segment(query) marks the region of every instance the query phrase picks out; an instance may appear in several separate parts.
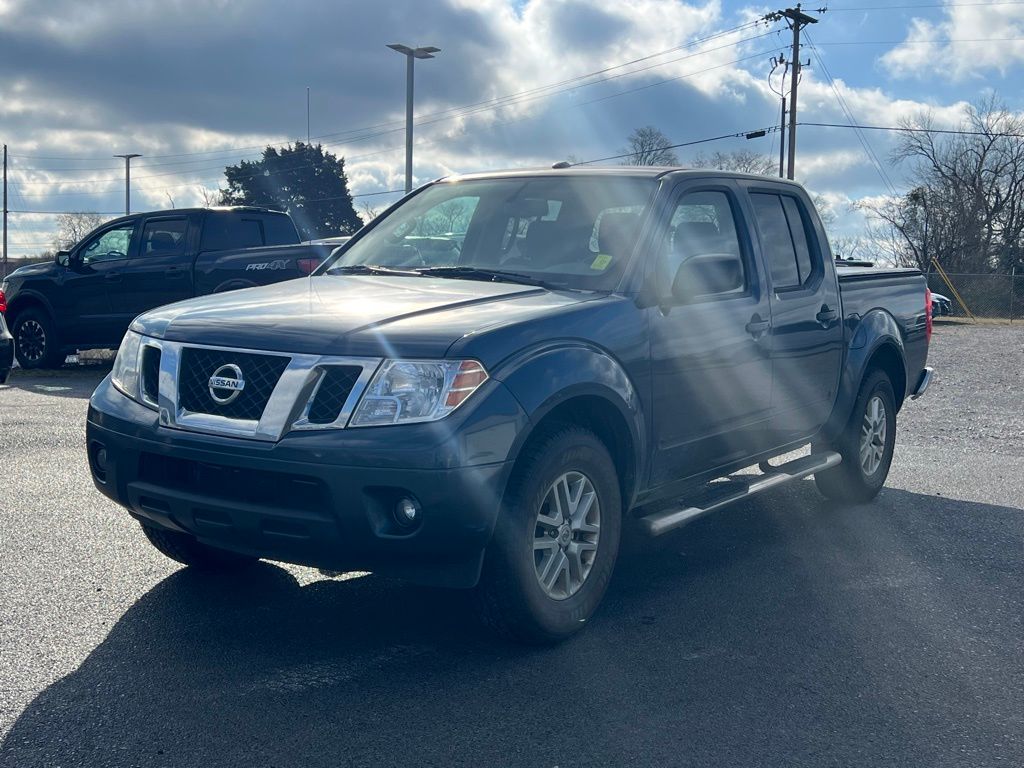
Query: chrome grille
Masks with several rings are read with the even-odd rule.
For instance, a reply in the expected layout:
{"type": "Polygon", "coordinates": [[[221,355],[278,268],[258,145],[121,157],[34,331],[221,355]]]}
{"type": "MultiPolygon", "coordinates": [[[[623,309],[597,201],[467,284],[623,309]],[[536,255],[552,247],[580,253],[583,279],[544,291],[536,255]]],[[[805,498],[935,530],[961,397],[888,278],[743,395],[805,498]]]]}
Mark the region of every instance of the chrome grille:
{"type": "Polygon", "coordinates": [[[181,409],[193,413],[209,414],[230,419],[254,421],[259,421],[276,386],[291,359],[286,356],[248,353],[226,350],[191,347],[184,347],[181,351],[180,370],[178,382],[178,404],[181,409]],[[219,403],[210,393],[210,379],[219,369],[234,364],[242,373],[244,387],[231,402],[219,403]]]}
{"type": "Polygon", "coordinates": [[[337,420],[355,384],[362,372],[362,368],[357,366],[330,366],[325,369],[324,375],[311,405],[307,419],[310,424],[330,424],[337,420]]]}

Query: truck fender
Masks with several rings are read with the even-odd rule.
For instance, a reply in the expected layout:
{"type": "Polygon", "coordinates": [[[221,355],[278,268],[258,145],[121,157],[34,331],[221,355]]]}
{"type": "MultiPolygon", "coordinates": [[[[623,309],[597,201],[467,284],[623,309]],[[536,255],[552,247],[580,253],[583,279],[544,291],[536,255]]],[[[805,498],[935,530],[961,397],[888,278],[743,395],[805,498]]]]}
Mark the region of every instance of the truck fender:
{"type": "Polygon", "coordinates": [[[862,382],[872,361],[879,355],[884,355],[887,371],[891,379],[899,407],[907,390],[906,360],[904,342],[898,324],[891,314],[881,309],[874,309],[863,316],[857,325],[847,351],[835,406],[829,421],[823,431],[829,439],[837,436],[846,426],[862,382]]]}
{"type": "Polygon", "coordinates": [[[608,448],[619,464],[624,459],[626,466],[619,467],[624,492],[623,501],[627,508],[631,505],[646,469],[646,428],[641,402],[633,382],[618,361],[602,349],[580,340],[534,348],[517,355],[494,372],[493,377],[502,382],[517,400],[529,419],[529,426],[518,434],[510,450],[509,459],[515,460],[524,446],[549,416],[553,416],[560,408],[570,409],[573,401],[582,398],[598,398],[606,405],[606,409],[589,407],[586,414],[593,419],[611,417],[619,436],[608,448]]]}
{"type": "Polygon", "coordinates": [[[40,293],[32,289],[23,290],[19,291],[15,299],[9,306],[6,314],[11,323],[26,305],[41,305],[44,310],[48,313],[51,319],[55,322],[57,316],[51,303],[47,297],[40,293]]]}

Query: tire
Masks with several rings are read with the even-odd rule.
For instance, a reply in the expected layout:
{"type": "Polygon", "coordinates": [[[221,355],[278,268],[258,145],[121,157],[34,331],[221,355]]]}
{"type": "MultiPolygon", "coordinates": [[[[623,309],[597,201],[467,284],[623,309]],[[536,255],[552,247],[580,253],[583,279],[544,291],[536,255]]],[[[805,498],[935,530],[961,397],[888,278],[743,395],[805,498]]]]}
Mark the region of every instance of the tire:
{"type": "Polygon", "coordinates": [[[11,331],[15,341],[15,354],[21,367],[28,370],[54,368],[60,367],[66,356],[62,354],[53,322],[48,313],[41,309],[32,307],[18,314],[14,321],[11,331]]]}
{"type": "Polygon", "coordinates": [[[257,558],[214,548],[201,543],[189,534],[167,530],[148,525],[142,524],[142,530],[149,541],[156,549],[169,558],[185,565],[204,571],[229,571],[244,568],[258,562],[257,558]]]}
{"type": "Polygon", "coordinates": [[[896,418],[895,398],[890,380],[884,372],[876,370],[869,373],[862,383],[849,421],[843,433],[831,448],[842,455],[843,461],[839,466],[814,475],[817,489],[827,498],[844,503],[862,503],[872,500],[882,488],[888,475],[894,453],[896,418]],[[862,449],[869,451],[862,439],[871,443],[870,453],[862,453],[862,449]]]}
{"type": "Polygon", "coordinates": [[[622,504],[616,467],[605,445],[591,431],[575,426],[559,426],[528,444],[517,461],[502,503],[494,535],[486,553],[481,578],[476,593],[478,609],[484,625],[499,635],[524,643],[540,645],[560,642],[582,628],[598,607],[610,581],[619,548],[622,520],[622,504]],[[559,515],[553,508],[556,495],[569,515],[559,515]],[[571,520],[558,527],[540,520],[571,520]]]}

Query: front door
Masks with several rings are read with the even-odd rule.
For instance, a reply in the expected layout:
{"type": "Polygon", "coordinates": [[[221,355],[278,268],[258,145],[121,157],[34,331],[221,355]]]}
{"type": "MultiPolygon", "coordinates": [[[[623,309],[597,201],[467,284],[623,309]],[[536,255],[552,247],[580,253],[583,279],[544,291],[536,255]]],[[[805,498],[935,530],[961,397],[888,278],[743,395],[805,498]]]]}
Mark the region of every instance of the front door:
{"type": "Polygon", "coordinates": [[[67,308],[59,314],[70,319],[60,330],[61,338],[72,344],[89,345],[118,344],[122,335],[123,313],[112,296],[124,278],[136,226],[133,221],[115,225],[96,233],[73,252],[64,278],[63,293],[67,308]]]}
{"type": "Polygon", "coordinates": [[[652,485],[660,485],[713,469],[758,451],[765,442],[772,398],[772,381],[769,343],[770,313],[764,280],[755,261],[750,236],[734,187],[726,183],[702,184],[698,181],[683,184],[666,214],[665,229],[652,261],[660,305],[649,309],[652,373],[654,455],[652,459],[652,485]]]}
{"type": "Polygon", "coordinates": [[[826,268],[826,260],[831,260],[823,230],[808,201],[791,188],[766,187],[751,183],[749,196],[771,287],[771,344],[775,387],[773,397],[773,430],[775,442],[780,445],[808,438],[824,424],[831,413],[836,398],[843,352],[843,331],[838,287],[832,270],[826,268]]]}

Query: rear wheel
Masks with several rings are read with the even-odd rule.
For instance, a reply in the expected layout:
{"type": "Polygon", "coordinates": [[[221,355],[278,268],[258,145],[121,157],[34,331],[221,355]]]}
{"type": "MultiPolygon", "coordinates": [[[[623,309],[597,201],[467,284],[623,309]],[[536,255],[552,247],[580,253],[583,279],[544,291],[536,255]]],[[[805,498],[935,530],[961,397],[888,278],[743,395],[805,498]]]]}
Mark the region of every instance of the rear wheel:
{"type": "Polygon", "coordinates": [[[527,447],[518,462],[506,492],[493,540],[487,551],[477,597],[483,623],[498,633],[526,643],[543,644],[561,641],[580,629],[596,610],[607,588],[617,557],[621,529],[622,507],[616,469],[605,445],[589,430],[572,426],[559,427],[527,447]]]}
{"type": "Polygon", "coordinates": [[[243,568],[257,562],[257,558],[214,548],[201,543],[194,537],[185,533],[177,532],[142,524],[143,531],[150,543],[165,556],[178,562],[204,571],[227,571],[243,568]]]}
{"type": "Polygon", "coordinates": [[[833,500],[856,503],[868,501],[874,498],[885,483],[894,453],[896,418],[896,407],[891,382],[884,372],[876,370],[870,373],[863,382],[850,419],[843,433],[832,448],[842,454],[843,462],[838,466],[815,475],[816,485],[822,494],[833,500]]]}
{"type": "Polygon", "coordinates": [[[37,308],[30,308],[18,314],[13,324],[12,333],[15,340],[15,352],[20,366],[25,369],[58,368],[63,362],[64,356],[61,352],[52,320],[46,312],[37,308]]]}

